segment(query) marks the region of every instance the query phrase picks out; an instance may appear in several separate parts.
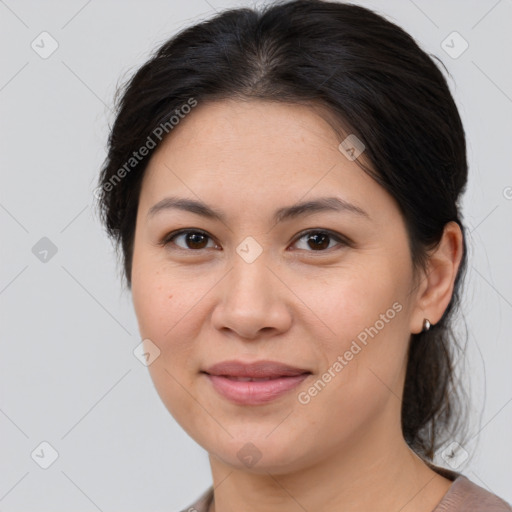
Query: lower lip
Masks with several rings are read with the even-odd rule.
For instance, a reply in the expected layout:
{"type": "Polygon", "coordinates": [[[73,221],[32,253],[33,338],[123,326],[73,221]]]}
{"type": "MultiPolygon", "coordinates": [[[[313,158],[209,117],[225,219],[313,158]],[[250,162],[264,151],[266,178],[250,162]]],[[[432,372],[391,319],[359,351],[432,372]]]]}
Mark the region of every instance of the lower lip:
{"type": "Polygon", "coordinates": [[[307,378],[311,374],[303,374],[295,376],[286,377],[282,377],[265,381],[239,381],[230,379],[226,377],[206,374],[208,378],[217,392],[226,398],[238,404],[245,405],[253,405],[264,404],[274,400],[292,390],[307,378]]]}

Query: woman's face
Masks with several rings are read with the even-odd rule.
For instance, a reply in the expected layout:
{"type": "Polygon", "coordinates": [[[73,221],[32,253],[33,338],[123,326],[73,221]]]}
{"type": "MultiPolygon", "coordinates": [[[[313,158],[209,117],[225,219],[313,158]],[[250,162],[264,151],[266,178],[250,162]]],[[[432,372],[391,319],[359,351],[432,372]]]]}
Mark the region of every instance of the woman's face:
{"type": "Polygon", "coordinates": [[[360,457],[400,434],[400,409],[409,334],[420,330],[423,317],[419,309],[406,229],[400,211],[391,196],[337,148],[341,141],[318,114],[304,106],[258,101],[224,101],[197,106],[172,132],[153,155],[144,177],[138,211],[133,255],[132,294],[141,335],[151,353],[157,346],[160,353],[148,367],[160,398],[180,425],[213,456],[231,466],[254,471],[284,472],[308,466],[341,453],[360,457]],[[288,373],[277,367],[269,380],[257,382],[232,378],[244,374],[244,363],[271,361],[297,369],[288,373]],[[193,211],[171,206],[170,198],[201,202],[222,215],[222,220],[193,211]],[[321,207],[297,209],[275,218],[278,211],[323,198],[333,198],[321,207]],[[217,378],[204,372],[224,361],[239,361],[242,368],[225,367],[217,378]],[[180,230],[190,230],[171,239],[170,233],[180,230]]]}

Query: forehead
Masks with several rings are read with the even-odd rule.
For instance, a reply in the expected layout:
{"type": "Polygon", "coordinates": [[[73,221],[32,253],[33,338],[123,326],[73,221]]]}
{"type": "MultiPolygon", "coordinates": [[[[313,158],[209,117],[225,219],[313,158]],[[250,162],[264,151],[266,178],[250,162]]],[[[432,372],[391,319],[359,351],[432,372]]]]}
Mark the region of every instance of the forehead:
{"type": "Polygon", "coordinates": [[[232,160],[241,155],[244,162],[256,154],[262,159],[267,155],[287,151],[290,158],[290,150],[299,155],[313,146],[336,155],[339,137],[325,119],[319,114],[321,108],[275,101],[249,100],[225,100],[199,104],[174,128],[157,152],[171,148],[176,151],[199,148],[218,157],[226,156],[232,160]]]}
{"type": "Polygon", "coordinates": [[[356,161],[352,161],[338,148],[342,139],[318,110],[305,105],[255,100],[245,101],[227,100],[199,105],[175,127],[153,155],[146,171],[141,200],[148,209],[168,192],[204,199],[208,203],[223,203],[217,206],[228,206],[226,200],[239,207],[257,204],[282,206],[314,196],[339,193],[348,201],[356,203],[369,202],[376,208],[384,208],[390,199],[386,191],[363,171],[356,161]]]}

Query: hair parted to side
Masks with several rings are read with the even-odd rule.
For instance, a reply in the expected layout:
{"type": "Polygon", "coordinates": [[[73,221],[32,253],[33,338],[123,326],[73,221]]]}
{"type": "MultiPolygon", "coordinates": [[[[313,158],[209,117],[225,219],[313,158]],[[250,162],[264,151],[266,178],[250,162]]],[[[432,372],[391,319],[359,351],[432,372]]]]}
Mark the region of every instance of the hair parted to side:
{"type": "MultiPolygon", "coordinates": [[[[205,21],[183,30],[162,45],[122,88],[116,104],[116,117],[110,133],[107,156],[98,181],[100,215],[108,233],[122,252],[126,282],[131,287],[132,254],[138,203],[143,175],[154,150],[184,115],[192,115],[195,104],[224,99],[258,99],[320,106],[329,118],[335,118],[341,133],[354,133],[365,145],[363,168],[395,198],[405,218],[414,268],[424,268],[429,250],[439,242],[446,224],[455,220],[464,232],[457,201],[466,187],[467,171],[465,134],[459,114],[444,77],[433,61],[404,30],[369,9],[354,5],[320,0],[296,0],[269,4],[259,10],[243,8],[224,11],[205,21]],[[133,157],[134,151],[144,147],[144,157],[133,157]]],[[[418,455],[431,461],[438,447],[462,433],[463,419],[461,402],[453,366],[455,349],[458,345],[452,330],[452,316],[458,306],[463,276],[466,268],[466,242],[451,301],[442,319],[428,331],[411,336],[402,408],[402,427],[405,440],[418,455]]]]}

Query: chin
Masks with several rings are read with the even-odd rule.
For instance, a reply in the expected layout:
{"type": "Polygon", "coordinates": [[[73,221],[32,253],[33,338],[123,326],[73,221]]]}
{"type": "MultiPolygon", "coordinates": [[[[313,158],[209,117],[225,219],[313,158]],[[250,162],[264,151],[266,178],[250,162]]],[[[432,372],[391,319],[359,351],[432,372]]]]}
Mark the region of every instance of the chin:
{"type": "Polygon", "coordinates": [[[299,470],[309,463],[313,463],[313,457],[306,452],[297,452],[298,444],[304,449],[304,443],[299,444],[283,431],[273,439],[267,436],[268,432],[264,435],[254,435],[236,436],[221,443],[210,440],[199,443],[211,456],[236,470],[258,474],[285,474],[299,470]]]}

